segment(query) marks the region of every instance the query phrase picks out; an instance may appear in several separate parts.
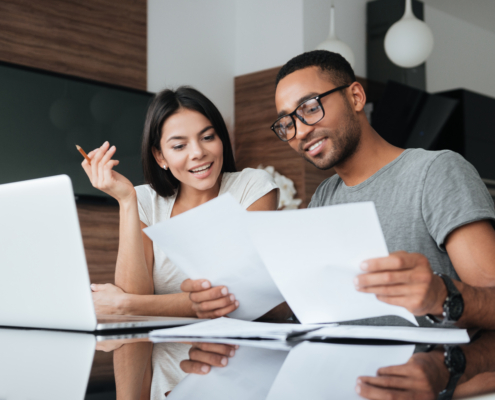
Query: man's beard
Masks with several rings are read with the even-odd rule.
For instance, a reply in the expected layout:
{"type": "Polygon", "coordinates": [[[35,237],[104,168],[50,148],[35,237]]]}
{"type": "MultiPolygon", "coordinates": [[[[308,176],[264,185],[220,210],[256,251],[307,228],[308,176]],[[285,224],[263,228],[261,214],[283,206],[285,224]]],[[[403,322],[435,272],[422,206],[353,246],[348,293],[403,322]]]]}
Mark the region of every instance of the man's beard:
{"type": "Polygon", "coordinates": [[[300,145],[299,151],[305,159],[319,169],[323,170],[327,170],[342,163],[351,157],[356,151],[359,145],[361,134],[361,128],[357,119],[348,109],[346,119],[338,129],[332,131],[325,129],[314,131],[312,135],[308,136],[300,145]],[[332,149],[325,154],[321,153],[313,157],[308,156],[306,151],[303,148],[307,143],[319,137],[326,137],[332,144],[332,149]]]}

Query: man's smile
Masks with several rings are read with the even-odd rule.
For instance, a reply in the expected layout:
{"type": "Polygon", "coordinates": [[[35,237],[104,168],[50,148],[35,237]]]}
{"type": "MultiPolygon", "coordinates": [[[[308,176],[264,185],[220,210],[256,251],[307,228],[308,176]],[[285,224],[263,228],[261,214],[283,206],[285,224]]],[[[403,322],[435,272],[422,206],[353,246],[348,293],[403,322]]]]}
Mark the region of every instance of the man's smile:
{"type": "Polygon", "coordinates": [[[327,139],[326,137],[322,138],[319,138],[315,139],[306,145],[304,147],[304,151],[305,151],[311,156],[315,156],[321,152],[325,143],[326,143],[327,139]]]}

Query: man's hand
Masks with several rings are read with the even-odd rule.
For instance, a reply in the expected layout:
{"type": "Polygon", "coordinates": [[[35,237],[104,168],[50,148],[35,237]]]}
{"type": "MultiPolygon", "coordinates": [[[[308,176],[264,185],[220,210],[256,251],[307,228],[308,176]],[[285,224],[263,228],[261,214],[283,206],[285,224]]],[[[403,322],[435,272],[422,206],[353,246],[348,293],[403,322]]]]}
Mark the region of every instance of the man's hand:
{"type": "Polygon", "coordinates": [[[375,399],[379,400],[384,399],[436,399],[441,391],[446,388],[449,377],[449,373],[444,363],[444,357],[442,352],[436,350],[429,353],[417,353],[412,356],[407,363],[403,365],[380,368],[377,372],[377,377],[359,377],[357,381],[356,392],[362,397],[369,399],[375,399]]]}
{"type": "Polygon", "coordinates": [[[221,367],[228,365],[228,358],[235,356],[235,350],[239,348],[239,346],[211,343],[193,343],[192,347],[189,351],[189,360],[182,360],[179,367],[186,373],[191,373],[204,375],[210,372],[212,366],[221,367]]]}
{"type": "Polygon", "coordinates": [[[181,290],[184,292],[189,292],[189,297],[193,304],[192,307],[193,310],[199,318],[216,318],[224,316],[232,312],[238,308],[239,304],[234,295],[229,293],[227,287],[223,286],[211,287],[210,281],[204,280],[196,280],[186,279],[181,285],[181,290]]]}
{"type": "Polygon", "coordinates": [[[447,291],[441,278],[433,274],[429,262],[425,256],[417,253],[408,253],[400,250],[387,257],[367,260],[361,264],[361,269],[366,272],[354,278],[357,291],[376,294],[377,299],[389,304],[405,307],[408,311],[417,316],[422,316],[428,314],[441,315],[443,311],[442,307],[447,295],[447,291]]]}
{"type": "Polygon", "coordinates": [[[121,289],[113,284],[108,283],[106,284],[92,284],[91,288],[93,292],[92,295],[96,314],[110,315],[113,314],[125,314],[123,307],[123,304],[127,294],[121,289]]]}

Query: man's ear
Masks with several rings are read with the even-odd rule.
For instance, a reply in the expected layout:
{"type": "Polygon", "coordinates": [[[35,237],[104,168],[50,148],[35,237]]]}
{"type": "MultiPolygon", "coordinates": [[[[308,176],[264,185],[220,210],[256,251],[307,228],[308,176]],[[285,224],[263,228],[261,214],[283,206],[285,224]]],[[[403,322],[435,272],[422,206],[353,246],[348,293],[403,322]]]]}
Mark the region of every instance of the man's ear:
{"type": "Polygon", "coordinates": [[[156,161],[161,168],[164,168],[165,165],[168,169],[168,165],[163,156],[161,152],[161,151],[154,147],[152,147],[152,153],[156,161]]]}
{"type": "Polygon", "coordinates": [[[349,88],[352,98],[352,103],[356,112],[361,112],[363,109],[366,103],[366,94],[363,87],[359,82],[356,81],[351,84],[349,88]]]}

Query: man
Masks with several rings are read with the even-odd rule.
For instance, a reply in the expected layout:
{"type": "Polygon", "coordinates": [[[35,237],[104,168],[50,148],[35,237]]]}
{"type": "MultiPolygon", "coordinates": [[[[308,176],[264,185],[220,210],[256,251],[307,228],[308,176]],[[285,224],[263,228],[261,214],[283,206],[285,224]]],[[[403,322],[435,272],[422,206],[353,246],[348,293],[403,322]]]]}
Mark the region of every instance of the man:
{"type": "MultiPolygon", "coordinates": [[[[441,321],[449,291],[443,278],[433,274],[433,271],[454,279],[454,286],[462,295],[464,307],[456,324],[461,327],[480,326],[495,329],[495,316],[490,316],[486,310],[495,307],[495,277],[495,232],[492,226],[495,216],[493,201],[475,169],[458,154],[448,151],[433,152],[420,149],[400,149],[389,144],[371,127],[363,111],[367,99],[363,88],[356,80],[351,67],[340,55],[325,51],[312,51],[295,57],[282,67],[277,77],[275,100],[279,117],[272,127],[276,134],[309,162],[321,169],[334,168],[337,174],[323,182],[316,191],[308,207],[314,207],[360,201],[374,201],[389,250],[392,254],[388,257],[362,262],[363,273],[357,277],[355,282],[357,290],[373,293],[383,302],[404,307],[416,315],[421,326],[433,326],[424,316],[429,314],[441,321]]],[[[209,281],[184,281],[182,290],[191,292],[190,297],[198,309],[204,310],[207,317],[218,317],[229,304],[227,287],[210,287],[209,281]]],[[[392,316],[370,320],[362,320],[357,323],[405,324],[404,320],[392,316]]],[[[191,371],[207,364],[209,353],[195,348],[195,354],[200,354],[202,362],[187,364],[191,371]]],[[[209,365],[220,365],[215,358],[209,365]]]]}
{"type": "MultiPolygon", "coordinates": [[[[323,182],[316,191],[309,206],[314,207],[360,201],[374,201],[391,256],[363,263],[363,274],[355,279],[357,290],[376,294],[378,299],[391,304],[403,306],[417,316],[442,314],[447,289],[441,277],[432,274],[432,270],[476,287],[495,286],[495,232],[491,224],[495,217],[493,201],[475,169],[458,154],[448,151],[431,152],[420,149],[401,149],[386,143],[370,125],[363,110],[367,99],[363,87],[356,81],[353,70],[344,58],[334,53],[318,50],[299,55],[282,67],[277,77],[275,100],[279,117],[271,127],[279,138],[285,141],[306,160],[320,169],[334,168],[337,174],[323,182]]],[[[190,291],[193,302],[206,311],[205,317],[219,316],[230,304],[224,286],[206,290],[198,285],[209,283],[186,281],[182,290],[190,291]]],[[[360,323],[403,324],[395,317],[358,322],[360,323]]],[[[418,321],[424,326],[432,325],[422,316],[418,321]]]]}
{"type": "MultiPolygon", "coordinates": [[[[363,263],[364,274],[355,279],[357,290],[376,294],[378,299],[391,304],[403,306],[417,316],[442,314],[442,307],[447,295],[447,288],[441,277],[432,274],[432,270],[473,286],[495,286],[495,232],[490,222],[495,220],[493,201],[475,169],[458,154],[448,151],[433,152],[420,149],[400,149],[384,141],[368,122],[363,110],[366,100],[363,88],[356,80],[350,65],[338,54],[322,51],[313,51],[296,57],[288,62],[278,73],[275,99],[279,118],[271,128],[295,150],[319,169],[335,168],[337,174],[321,183],[308,207],[314,207],[360,201],[374,201],[390,252],[398,252],[389,257],[363,263]]],[[[419,318],[420,325],[432,326],[425,318],[419,318]]],[[[377,323],[399,323],[388,318],[377,323]]]]}

